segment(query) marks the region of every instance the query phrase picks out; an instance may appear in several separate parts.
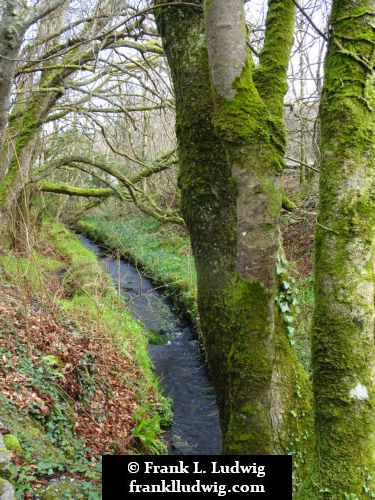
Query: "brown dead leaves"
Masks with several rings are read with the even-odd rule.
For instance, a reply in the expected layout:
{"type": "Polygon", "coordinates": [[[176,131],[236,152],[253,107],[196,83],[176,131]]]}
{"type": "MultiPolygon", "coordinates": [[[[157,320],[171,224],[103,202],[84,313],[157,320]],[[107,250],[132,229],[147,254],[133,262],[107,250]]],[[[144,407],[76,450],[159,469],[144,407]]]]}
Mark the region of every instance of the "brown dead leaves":
{"type": "Polygon", "coordinates": [[[129,453],[134,443],[131,432],[134,422],[133,415],[138,405],[135,393],[141,374],[131,357],[121,354],[117,341],[106,332],[106,325],[103,321],[90,319],[82,312],[79,322],[80,328],[75,327],[76,323],[62,315],[58,308],[46,306],[34,299],[27,301],[15,287],[0,283],[0,341],[4,354],[1,359],[0,372],[0,389],[3,396],[12,401],[21,409],[36,411],[47,419],[54,405],[53,398],[47,394],[31,379],[17,368],[21,356],[26,356],[35,365],[40,365],[47,361],[55,365],[56,375],[53,381],[57,386],[62,397],[71,404],[76,413],[75,431],[90,449],[89,458],[106,453],[129,453]]]}

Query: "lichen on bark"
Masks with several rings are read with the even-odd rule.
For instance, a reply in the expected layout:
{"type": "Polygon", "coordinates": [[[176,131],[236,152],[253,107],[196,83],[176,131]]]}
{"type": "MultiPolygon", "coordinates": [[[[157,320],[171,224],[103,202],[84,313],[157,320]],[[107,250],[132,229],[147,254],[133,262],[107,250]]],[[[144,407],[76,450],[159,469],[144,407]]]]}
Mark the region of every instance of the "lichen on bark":
{"type": "Polygon", "coordinates": [[[316,245],[315,311],[313,339],[313,359],[316,424],[315,462],[313,472],[301,494],[301,498],[319,498],[322,490],[326,499],[357,498],[370,498],[375,488],[365,479],[375,474],[375,404],[374,383],[375,363],[374,338],[375,195],[374,46],[373,18],[374,2],[366,0],[334,0],[332,10],[329,46],[325,64],[325,80],[320,111],[322,161],[320,183],[320,199],[316,245]]]}

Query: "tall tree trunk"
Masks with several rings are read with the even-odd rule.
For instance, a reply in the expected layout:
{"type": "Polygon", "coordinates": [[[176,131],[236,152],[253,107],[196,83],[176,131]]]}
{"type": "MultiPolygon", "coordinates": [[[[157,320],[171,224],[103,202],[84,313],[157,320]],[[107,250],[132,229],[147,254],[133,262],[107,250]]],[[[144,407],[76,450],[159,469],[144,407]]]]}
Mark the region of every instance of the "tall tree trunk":
{"type": "MultiPolygon", "coordinates": [[[[285,452],[291,441],[308,428],[309,410],[309,383],[295,356],[285,332],[283,320],[274,304],[278,288],[275,269],[276,256],[279,249],[278,221],[281,205],[280,182],[284,136],[282,122],[266,110],[280,90],[272,91],[263,86],[263,96],[259,95],[250,76],[250,62],[245,48],[237,66],[239,91],[229,89],[230,95],[222,98],[216,89],[213,98],[205,36],[202,1],[196,0],[197,8],[173,5],[158,10],[156,17],[171,70],[176,97],[177,125],[176,130],[179,144],[180,180],[183,213],[189,230],[198,274],[198,301],[202,335],[209,367],[218,397],[225,453],[256,454],[285,452]],[[297,398],[298,386],[307,399],[297,398]],[[260,136],[256,143],[252,141],[260,130],[260,136]]],[[[232,10],[227,11],[226,2],[218,6],[226,15],[224,24],[238,23],[240,34],[228,33],[228,40],[207,40],[208,46],[233,40],[243,48],[244,41],[242,29],[243,1],[236,6],[236,19],[231,19],[232,10]]],[[[278,114],[282,113],[282,98],[285,87],[284,83],[275,104],[278,114]]],[[[259,67],[258,80],[269,82],[269,76],[259,67]]],[[[232,70],[229,87],[237,76],[232,70]]],[[[216,6],[213,0],[208,11],[216,6]]]]}
{"type": "Polygon", "coordinates": [[[197,9],[172,6],[157,12],[157,21],[167,55],[172,75],[176,99],[176,131],[179,144],[178,152],[180,166],[179,185],[181,192],[181,207],[189,232],[197,270],[198,282],[198,302],[200,317],[200,325],[208,358],[209,369],[215,386],[219,404],[222,427],[226,428],[228,419],[229,403],[227,392],[227,360],[230,348],[231,340],[227,333],[232,327],[233,318],[226,305],[226,295],[231,283],[235,268],[236,238],[236,192],[230,169],[223,146],[217,137],[212,123],[213,107],[204,34],[203,1],[197,0],[197,9]]]}
{"type": "MultiPolygon", "coordinates": [[[[272,379],[275,354],[275,299],[277,294],[276,259],[279,248],[279,220],[282,200],[281,183],[285,145],[285,132],[282,120],[283,98],[286,91],[286,73],[292,41],[294,14],[293,0],[271,1],[269,5],[266,40],[260,59],[260,66],[255,68],[246,42],[243,0],[214,0],[207,2],[206,17],[206,33],[209,62],[215,101],[214,122],[219,135],[223,140],[227,156],[237,188],[237,222],[236,285],[237,293],[233,295],[233,307],[239,318],[229,358],[230,372],[230,397],[232,406],[238,410],[231,415],[226,438],[230,444],[241,429],[254,429],[258,440],[262,439],[261,453],[272,452],[272,423],[269,417],[272,404],[272,379]],[[244,385],[244,378],[252,382],[244,385]]],[[[247,431],[249,441],[254,438],[247,431]]]]}
{"type": "Polygon", "coordinates": [[[325,80],[320,110],[322,163],[320,186],[320,201],[316,247],[315,308],[313,347],[314,388],[316,412],[316,446],[314,474],[303,498],[321,498],[318,491],[325,491],[324,498],[334,499],[351,498],[372,498],[375,493],[374,481],[375,473],[375,418],[374,297],[375,227],[375,120],[374,65],[375,56],[374,41],[374,0],[334,0],[331,18],[331,33],[325,67],[325,80]]]}

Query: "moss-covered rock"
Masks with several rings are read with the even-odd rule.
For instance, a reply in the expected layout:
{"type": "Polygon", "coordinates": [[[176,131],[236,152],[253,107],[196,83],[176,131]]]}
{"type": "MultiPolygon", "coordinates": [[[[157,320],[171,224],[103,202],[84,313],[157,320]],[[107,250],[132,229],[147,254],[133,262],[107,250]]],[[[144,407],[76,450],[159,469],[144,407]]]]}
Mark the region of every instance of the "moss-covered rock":
{"type": "Polygon", "coordinates": [[[14,489],[10,482],[5,479],[0,477],[0,499],[3,500],[14,500],[15,498],[14,489]]]}
{"type": "Polygon", "coordinates": [[[4,443],[7,450],[16,452],[20,454],[23,452],[21,445],[18,439],[15,435],[11,434],[5,434],[3,437],[4,443]]]}

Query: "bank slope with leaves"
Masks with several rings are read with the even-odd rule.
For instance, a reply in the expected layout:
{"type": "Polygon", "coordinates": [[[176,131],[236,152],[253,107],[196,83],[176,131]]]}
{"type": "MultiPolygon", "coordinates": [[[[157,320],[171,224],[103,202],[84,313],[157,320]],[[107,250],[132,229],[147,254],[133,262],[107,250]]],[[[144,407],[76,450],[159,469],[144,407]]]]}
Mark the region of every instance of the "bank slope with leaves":
{"type": "Polygon", "coordinates": [[[153,374],[147,347],[148,334],[141,324],[132,318],[116,295],[114,287],[92,253],[81,245],[78,239],[60,224],[45,223],[36,249],[26,257],[11,251],[0,256],[0,353],[2,360],[0,412],[1,429],[10,462],[1,467],[0,476],[12,483],[19,499],[26,494],[39,494],[43,498],[100,498],[100,455],[104,453],[167,453],[167,447],[161,438],[161,427],[169,423],[172,417],[169,401],[160,394],[158,383],[153,374]]]}

